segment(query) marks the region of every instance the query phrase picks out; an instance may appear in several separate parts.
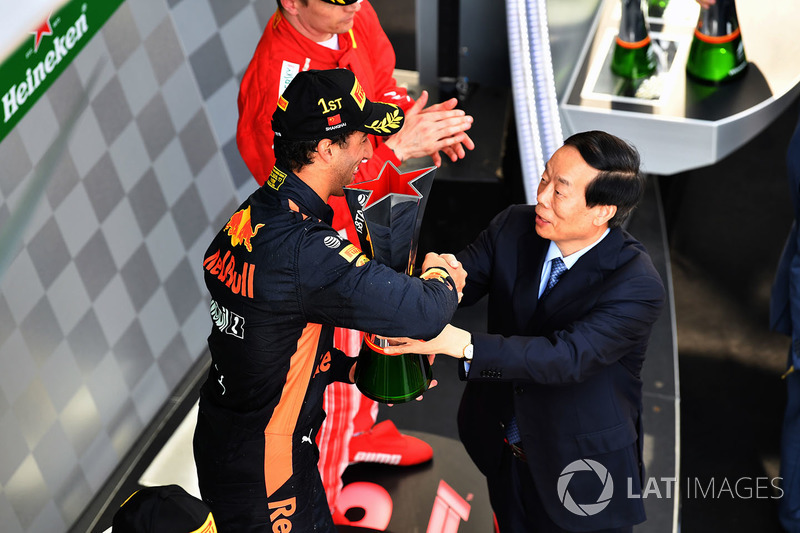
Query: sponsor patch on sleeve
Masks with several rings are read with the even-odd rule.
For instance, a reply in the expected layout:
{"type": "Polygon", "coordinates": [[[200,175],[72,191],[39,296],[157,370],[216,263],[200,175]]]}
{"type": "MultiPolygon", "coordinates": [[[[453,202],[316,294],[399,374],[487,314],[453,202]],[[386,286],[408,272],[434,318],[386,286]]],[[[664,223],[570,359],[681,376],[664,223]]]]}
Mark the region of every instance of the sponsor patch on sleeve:
{"type": "Polygon", "coordinates": [[[428,280],[435,280],[439,281],[443,283],[447,283],[446,281],[450,276],[444,269],[438,268],[431,268],[424,272],[420,277],[421,279],[428,280]]]}
{"type": "Polygon", "coordinates": [[[351,264],[362,252],[359,248],[352,244],[349,244],[343,248],[339,251],[339,255],[341,256],[351,264]]]}
{"type": "Polygon", "coordinates": [[[342,243],[341,239],[337,236],[330,235],[325,237],[323,241],[326,247],[333,249],[336,249],[340,247],[342,243]]]}
{"type": "Polygon", "coordinates": [[[364,265],[371,260],[364,254],[360,255],[362,256],[359,256],[356,262],[356,267],[360,267],[364,265]]]}

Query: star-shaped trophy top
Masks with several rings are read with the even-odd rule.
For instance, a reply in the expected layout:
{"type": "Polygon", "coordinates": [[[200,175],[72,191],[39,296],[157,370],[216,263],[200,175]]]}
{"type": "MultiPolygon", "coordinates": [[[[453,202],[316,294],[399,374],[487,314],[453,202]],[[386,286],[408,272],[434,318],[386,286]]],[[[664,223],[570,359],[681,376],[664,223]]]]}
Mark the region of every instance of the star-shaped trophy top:
{"type": "Polygon", "coordinates": [[[385,164],[377,178],[372,180],[349,185],[346,188],[369,192],[369,196],[368,200],[362,209],[366,209],[391,195],[402,195],[417,198],[422,198],[422,194],[413,184],[416,180],[432,170],[432,168],[425,168],[404,173],[400,173],[393,163],[389,161],[385,164]]]}

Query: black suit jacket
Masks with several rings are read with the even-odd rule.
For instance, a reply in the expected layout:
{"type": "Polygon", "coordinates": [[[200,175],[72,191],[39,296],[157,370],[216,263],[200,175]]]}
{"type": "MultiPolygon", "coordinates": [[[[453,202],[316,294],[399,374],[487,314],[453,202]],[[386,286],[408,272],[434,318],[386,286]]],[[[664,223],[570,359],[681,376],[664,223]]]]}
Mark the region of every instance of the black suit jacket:
{"type": "Polygon", "coordinates": [[[800,119],[789,144],[786,158],[790,192],[795,217],[780,260],[772,288],[770,307],[770,329],[792,336],[792,340],[787,367],[794,365],[796,371],[800,370],[800,119]]]}
{"type": "Polygon", "coordinates": [[[462,305],[473,303],[488,293],[488,334],[473,334],[474,354],[459,412],[459,434],[468,452],[484,475],[497,469],[503,452],[504,425],[515,412],[538,496],[553,521],[565,530],[585,531],[631,525],[645,520],[642,500],[627,497],[629,478],[632,493],[640,495],[643,476],[642,447],[642,384],[640,374],[652,326],[661,312],[665,295],[663,284],[643,246],[621,229],[615,229],[567,270],[547,297],[538,302],[538,290],[544,261],[550,242],[536,234],[534,206],[512,206],[497,216],[473,244],[457,255],[468,274],[462,305]],[[599,480],[606,468],[614,491],[601,493],[601,488],[612,489],[599,480]]]}

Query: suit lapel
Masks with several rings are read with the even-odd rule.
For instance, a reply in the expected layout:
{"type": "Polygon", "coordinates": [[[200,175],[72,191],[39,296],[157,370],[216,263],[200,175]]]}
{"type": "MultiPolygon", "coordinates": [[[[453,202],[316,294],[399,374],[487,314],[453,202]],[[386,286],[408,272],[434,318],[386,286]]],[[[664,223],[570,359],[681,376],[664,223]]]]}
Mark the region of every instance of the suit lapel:
{"type": "Polygon", "coordinates": [[[524,326],[530,321],[537,308],[538,298],[537,298],[544,260],[550,241],[543,239],[536,234],[533,228],[527,233],[520,235],[518,242],[517,257],[517,272],[512,301],[513,317],[517,323],[518,331],[523,331],[524,326]]]}
{"type": "Polygon", "coordinates": [[[602,241],[583,256],[568,271],[563,274],[548,296],[536,306],[535,310],[529,321],[525,323],[527,331],[541,331],[549,329],[548,324],[553,318],[558,316],[560,310],[571,303],[584,301],[590,288],[601,282],[606,272],[614,269],[624,238],[621,230],[616,229],[611,231],[602,241]]]}

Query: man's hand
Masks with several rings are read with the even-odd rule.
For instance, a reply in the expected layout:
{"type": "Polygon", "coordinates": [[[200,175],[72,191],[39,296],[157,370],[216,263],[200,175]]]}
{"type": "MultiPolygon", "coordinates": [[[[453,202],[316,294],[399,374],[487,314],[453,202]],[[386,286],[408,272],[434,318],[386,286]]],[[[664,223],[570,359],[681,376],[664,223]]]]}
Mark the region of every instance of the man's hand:
{"type": "Polygon", "coordinates": [[[348,378],[351,384],[355,384],[355,376],[356,368],[358,364],[358,360],[355,357],[356,361],[351,367],[348,376],[348,378]]]}
{"type": "MultiPolygon", "coordinates": [[[[475,146],[471,138],[464,132],[465,139],[462,142],[443,148],[442,152],[449,157],[452,162],[454,162],[465,157],[466,153],[465,148],[469,150],[473,150],[475,146]]],[[[432,105],[422,110],[421,113],[435,112],[440,111],[448,111],[453,109],[457,106],[458,102],[457,98],[452,98],[447,101],[432,105]]],[[[431,155],[437,168],[441,166],[441,156],[437,153],[431,155]]],[[[427,99],[427,92],[423,92],[425,98],[427,99]]]]}
{"type": "Polygon", "coordinates": [[[459,303],[463,294],[463,290],[467,276],[467,272],[464,269],[461,263],[457,260],[453,254],[438,254],[430,252],[426,254],[422,267],[423,273],[429,269],[435,267],[444,268],[448,273],[455,283],[458,295],[459,303]]]}
{"type": "Polygon", "coordinates": [[[423,354],[443,354],[458,358],[462,358],[464,349],[471,341],[471,334],[467,331],[448,324],[437,337],[429,341],[416,340],[407,338],[393,338],[389,339],[389,346],[383,348],[384,352],[389,355],[397,355],[406,353],[423,354]]]}
{"type": "Polygon", "coordinates": [[[463,110],[453,108],[456,102],[450,101],[432,106],[428,110],[424,109],[428,99],[428,91],[423,91],[422,95],[405,114],[405,121],[400,131],[389,138],[385,143],[401,161],[424,156],[432,156],[437,167],[441,165],[441,156],[437,153],[442,150],[453,160],[464,155],[464,148],[473,149],[474,143],[465,132],[472,127],[473,117],[465,114],[463,110]]]}

